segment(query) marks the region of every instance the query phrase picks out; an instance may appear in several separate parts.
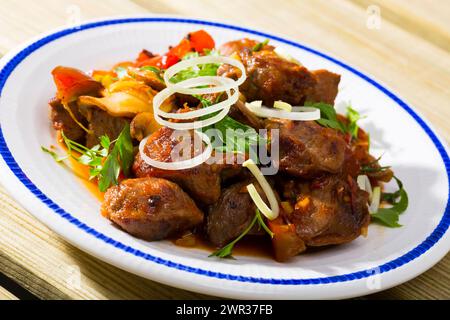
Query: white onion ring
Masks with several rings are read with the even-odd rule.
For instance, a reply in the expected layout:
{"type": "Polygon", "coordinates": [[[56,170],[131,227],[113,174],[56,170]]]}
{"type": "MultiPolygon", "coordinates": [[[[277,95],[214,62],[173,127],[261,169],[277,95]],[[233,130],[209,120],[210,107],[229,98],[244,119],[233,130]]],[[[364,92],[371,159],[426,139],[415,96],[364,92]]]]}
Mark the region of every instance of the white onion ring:
{"type": "Polygon", "coordinates": [[[262,202],[264,203],[258,193],[254,194],[252,187],[249,188],[250,184],[246,187],[249,192],[252,199],[263,214],[270,220],[276,219],[279,214],[279,208],[278,201],[275,194],[270,185],[264,176],[255,163],[252,159],[247,159],[241,166],[248,168],[254,176],[264,192],[269,202],[271,210],[267,211],[268,208],[266,204],[264,207],[261,203],[262,202]]]}
{"type": "Polygon", "coordinates": [[[320,119],[320,110],[316,108],[312,107],[292,107],[292,111],[290,112],[283,110],[278,109],[274,109],[263,106],[256,106],[249,103],[244,104],[251,112],[260,117],[267,118],[279,118],[300,121],[312,121],[320,119]]]}
{"type": "Polygon", "coordinates": [[[139,149],[140,155],[143,161],[149,165],[156,167],[160,169],[169,170],[180,170],[187,169],[198,166],[206,161],[211,156],[212,150],[212,145],[209,138],[202,132],[194,131],[194,134],[200,135],[202,139],[207,145],[204,151],[199,155],[191,159],[174,162],[164,162],[155,160],[146,155],[144,148],[150,136],[148,136],[141,141],[139,145],[139,149]]]}
{"type": "MultiPolygon", "coordinates": [[[[239,85],[245,81],[246,77],[245,69],[241,62],[231,58],[219,56],[205,56],[182,61],[176,64],[165,71],[164,78],[167,87],[154,96],[153,101],[154,118],[161,125],[177,130],[182,130],[199,129],[213,124],[220,121],[227,115],[230,110],[231,106],[237,102],[239,98],[239,85]],[[227,99],[202,109],[190,111],[182,113],[166,112],[160,109],[162,103],[173,94],[178,93],[194,95],[210,94],[224,91],[227,95],[227,99]],[[170,79],[179,72],[187,68],[196,66],[208,63],[225,63],[236,67],[241,70],[241,75],[237,81],[230,78],[215,76],[206,76],[188,79],[175,84],[170,82],[170,79]],[[194,121],[190,122],[172,122],[162,118],[184,120],[197,118],[212,114],[217,112],[217,114],[205,120],[194,121]],[[205,85],[213,85],[213,87],[197,88],[205,85]]],[[[209,138],[203,133],[194,130],[194,133],[200,135],[203,141],[207,145],[204,151],[199,155],[191,159],[174,162],[163,162],[152,159],[144,153],[144,147],[149,138],[147,137],[140,142],[139,149],[142,160],[151,166],[166,170],[179,170],[191,168],[199,165],[206,161],[211,155],[212,151],[212,145],[209,138]]]]}
{"type": "MultiPolygon", "coordinates": [[[[166,70],[164,74],[164,80],[167,87],[176,87],[177,92],[190,95],[197,94],[207,94],[221,92],[235,88],[242,84],[246,79],[246,73],[244,65],[239,61],[232,58],[221,56],[204,56],[181,61],[166,70]],[[226,64],[231,65],[240,69],[242,75],[237,80],[232,83],[225,84],[221,87],[201,88],[187,88],[181,83],[173,83],[169,80],[176,74],[185,69],[203,64],[209,64],[207,63],[226,64]]],[[[200,78],[210,78],[208,77],[197,77],[200,78]]]]}
{"type": "Polygon", "coordinates": [[[176,130],[182,130],[199,129],[213,124],[218,122],[224,118],[228,114],[230,110],[230,105],[216,115],[205,120],[201,120],[192,122],[183,122],[177,123],[162,119],[159,115],[155,113],[154,117],[157,122],[162,125],[176,130]]]}
{"type": "MultiPolygon", "coordinates": [[[[178,92],[176,88],[172,87],[167,87],[161,91],[156,95],[153,100],[153,105],[154,113],[166,118],[177,119],[190,119],[195,118],[214,113],[234,104],[238,100],[239,96],[239,92],[235,89],[232,95],[231,95],[229,90],[224,91],[229,98],[223,101],[212,105],[206,108],[181,113],[171,112],[165,112],[159,109],[163,102],[173,94],[178,92]]],[[[234,83],[234,80],[228,78],[220,77],[210,77],[215,79],[209,79],[209,81],[204,81],[200,78],[189,79],[179,83],[182,84],[187,83],[194,86],[208,84],[222,84],[230,81],[234,83]],[[199,80],[196,82],[190,80],[192,80],[199,80]]]]}

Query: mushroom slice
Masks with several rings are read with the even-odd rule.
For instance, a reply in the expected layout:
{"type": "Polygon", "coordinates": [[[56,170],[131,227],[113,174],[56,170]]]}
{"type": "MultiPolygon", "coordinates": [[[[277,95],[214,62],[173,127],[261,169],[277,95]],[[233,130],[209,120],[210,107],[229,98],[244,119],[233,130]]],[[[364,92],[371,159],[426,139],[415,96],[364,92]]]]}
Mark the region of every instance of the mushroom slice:
{"type": "Polygon", "coordinates": [[[130,127],[130,133],[133,138],[140,141],[149,135],[156,131],[161,127],[154,118],[153,113],[149,112],[143,112],[136,115],[131,122],[130,127]]]}
{"type": "Polygon", "coordinates": [[[105,97],[99,98],[94,97],[90,96],[82,96],[78,98],[79,103],[87,105],[91,105],[96,106],[105,111],[109,114],[115,117],[133,117],[137,114],[143,112],[150,112],[152,109],[152,100],[144,101],[131,94],[124,92],[114,92],[109,95],[105,97]]]}
{"type": "Polygon", "coordinates": [[[137,68],[128,68],[128,74],[135,79],[143,82],[147,85],[158,91],[159,91],[165,88],[166,86],[164,82],[161,77],[161,74],[157,72],[157,68],[151,69],[153,70],[148,69],[144,69],[147,67],[144,67],[139,69],[137,68]]]}

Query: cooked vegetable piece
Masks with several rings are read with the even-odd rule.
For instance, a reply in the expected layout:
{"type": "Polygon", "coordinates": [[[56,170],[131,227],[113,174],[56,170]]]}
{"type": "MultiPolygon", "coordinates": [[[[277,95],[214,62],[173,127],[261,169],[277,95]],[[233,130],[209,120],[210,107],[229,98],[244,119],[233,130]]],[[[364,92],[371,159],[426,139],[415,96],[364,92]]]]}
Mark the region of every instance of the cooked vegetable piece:
{"type": "Polygon", "coordinates": [[[97,95],[102,88],[103,88],[102,84],[96,81],[81,71],[77,69],[68,67],[59,66],[52,70],[52,73],[55,84],[57,88],[57,98],[61,100],[63,103],[67,104],[76,100],[79,96],[84,95],[97,95]]]}
{"type": "Polygon", "coordinates": [[[105,111],[109,114],[114,117],[133,117],[137,114],[143,112],[148,112],[152,111],[152,103],[150,99],[146,101],[142,100],[131,94],[124,92],[114,92],[109,95],[102,98],[98,98],[90,96],[81,96],[79,99],[80,103],[86,105],[95,106],[105,111]]]}
{"type": "Polygon", "coordinates": [[[189,33],[187,37],[190,42],[191,47],[197,52],[202,53],[206,53],[206,51],[214,49],[215,45],[214,39],[205,31],[203,30],[199,30],[194,32],[189,33]]]}

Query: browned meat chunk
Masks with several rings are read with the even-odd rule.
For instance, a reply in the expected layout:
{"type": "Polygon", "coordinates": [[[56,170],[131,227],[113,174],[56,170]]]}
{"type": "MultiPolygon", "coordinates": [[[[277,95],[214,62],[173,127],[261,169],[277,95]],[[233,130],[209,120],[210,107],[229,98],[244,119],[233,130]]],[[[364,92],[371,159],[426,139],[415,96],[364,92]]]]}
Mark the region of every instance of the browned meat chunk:
{"type": "MultiPolygon", "coordinates": [[[[72,118],[67,110],[65,110],[60,100],[58,99],[53,99],[49,102],[50,108],[50,118],[52,122],[53,128],[56,130],[62,130],[67,137],[72,140],[79,142],[83,140],[85,136],[85,132],[72,118]]],[[[70,103],[69,106],[71,108],[72,112],[79,121],[83,121],[83,117],[79,114],[78,109],[75,103],[70,103]]]]}
{"type": "Polygon", "coordinates": [[[294,223],[298,235],[303,239],[307,246],[321,246],[345,243],[353,240],[361,234],[362,230],[366,228],[370,219],[367,206],[368,193],[359,189],[353,178],[349,177],[345,178],[337,175],[332,175],[313,180],[312,182],[299,183],[299,195],[294,206],[294,210],[287,218],[294,223]]]}
{"type": "MultiPolygon", "coordinates": [[[[231,54],[236,53],[238,54],[246,50],[251,50],[259,43],[258,41],[246,38],[228,42],[222,45],[219,50],[222,55],[230,56],[231,54]]],[[[266,45],[261,48],[261,50],[268,50],[273,51],[274,47],[270,45],[266,45]]]]}
{"type": "Polygon", "coordinates": [[[106,217],[118,225],[127,232],[133,235],[146,240],[158,240],[179,234],[195,227],[203,222],[203,214],[197,207],[192,199],[179,187],[176,184],[166,180],[157,178],[143,178],[141,179],[130,179],[122,181],[118,186],[111,187],[106,193],[104,201],[101,208],[102,215],[106,217]]]}
{"type": "MultiPolygon", "coordinates": [[[[158,177],[168,179],[177,183],[197,201],[204,204],[210,204],[214,203],[219,199],[221,190],[221,174],[222,170],[227,169],[227,175],[233,175],[228,171],[240,170],[240,166],[204,163],[193,168],[182,170],[165,170],[152,167],[142,160],[138,152],[133,165],[133,170],[137,177],[158,177]]],[[[172,135],[174,130],[164,127],[150,135],[144,150],[149,157],[158,161],[167,162],[172,162],[171,155],[174,148],[178,143],[172,135]]]]}
{"type": "MultiPolygon", "coordinates": [[[[207,234],[209,239],[212,244],[220,248],[236,238],[248,227],[255,215],[256,207],[254,203],[247,192],[246,187],[250,182],[245,182],[232,185],[224,190],[219,200],[213,205],[210,208],[207,220],[207,234]]],[[[255,229],[250,231],[250,234],[261,234],[256,227],[255,229]]],[[[258,186],[256,182],[254,186],[258,186]]]]}
{"type": "Polygon", "coordinates": [[[323,127],[312,121],[294,121],[278,119],[272,119],[267,121],[266,128],[271,129],[279,129],[279,137],[280,155],[279,164],[280,170],[298,177],[312,177],[323,172],[338,173],[342,171],[346,154],[350,152],[345,141],[339,133],[335,130],[323,127]]]}
{"type": "MultiPolygon", "coordinates": [[[[230,54],[237,51],[237,52],[246,69],[247,76],[247,80],[241,85],[240,90],[246,97],[248,101],[261,100],[267,106],[272,106],[274,101],[281,100],[294,105],[302,105],[309,94],[311,94],[313,89],[316,84],[316,79],[305,67],[282,58],[273,51],[273,47],[267,46],[261,50],[256,52],[252,51],[253,46],[256,42],[246,39],[225,43],[220,49],[223,54],[230,54]]],[[[232,77],[236,77],[236,69],[225,67],[218,69],[218,75],[232,77]]]]}
{"type": "Polygon", "coordinates": [[[86,139],[86,146],[90,148],[99,143],[99,137],[103,135],[107,135],[111,140],[115,140],[119,135],[123,129],[126,124],[130,122],[130,120],[126,118],[118,117],[114,117],[110,115],[106,112],[96,107],[84,107],[80,109],[85,116],[88,123],[88,129],[92,132],[87,134],[86,139]]]}
{"type": "Polygon", "coordinates": [[[317,82],[312,91],[306,98],[307,101],[316,102],[321,102],[329,104],[334,105],[334,101],[338,93],[338,87],[340,80],[340,75],[331,72],[326,70],[316,70],[312,72],[317,82]]]}

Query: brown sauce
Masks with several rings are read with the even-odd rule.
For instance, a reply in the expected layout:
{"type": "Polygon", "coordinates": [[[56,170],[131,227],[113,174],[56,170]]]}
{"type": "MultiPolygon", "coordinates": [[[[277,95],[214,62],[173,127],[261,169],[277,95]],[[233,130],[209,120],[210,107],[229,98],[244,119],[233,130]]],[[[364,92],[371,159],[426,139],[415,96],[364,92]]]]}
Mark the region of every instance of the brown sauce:
{"type": "MultiPolygon", "coordinates": [[[[233,251],[233,256],[248,256],[269,258],[272,259],[273,257],[271,240],[265,236],[247,236],[242,239],[234,246],[233,251]]],[[[187,240],[185,236],[177,239],[172,239],[171,241],[174,245],[182,247],[189,249],[198,249],[205,250],[209,255],[219,249],[212,245],[206,240],[204,236],[190,233],[187,240]]]]}

